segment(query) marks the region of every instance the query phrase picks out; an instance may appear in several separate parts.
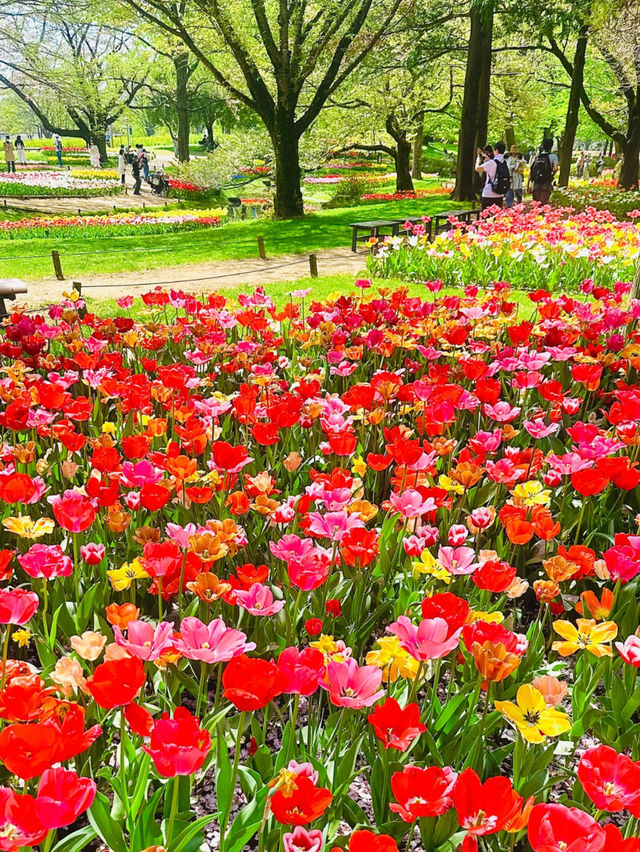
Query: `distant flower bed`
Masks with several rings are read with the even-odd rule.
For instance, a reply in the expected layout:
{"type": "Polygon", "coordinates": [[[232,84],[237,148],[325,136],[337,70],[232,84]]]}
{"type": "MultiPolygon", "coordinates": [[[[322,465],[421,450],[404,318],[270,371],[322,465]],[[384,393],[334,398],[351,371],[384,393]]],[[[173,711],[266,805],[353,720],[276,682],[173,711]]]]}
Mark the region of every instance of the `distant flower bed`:
{"type": "Polygon", "coordinates": [[[271,173],[271,166],[261,166],[243,167],[238,170],[239,175],[243,176],[252,175],[259,176],[263,176],[267,175],[271,173]]]}
{"type": "Polygon", "coordinates": [[[323,176],[309,176],[304,178],[304,183],[311,184],[336,184],[343,180],[345,176],[337,174],[328,174],[323,176]]]}
{"type": "MultiPolygon", "coordinates": [[[[74,155],[78,154],[83,155],[87,154],[88,150],[86,146],[69,146],[62,148],[62,153],[68,155],[74,155]]],[[[55,146],[42,146],[40,150],[47,152],[56,152],[55,146]]]]}
{"type": "Polygon", "coordinates": [[[182,211],[167,211],[163,210],[139,213],[124,213],[92,216],[56,217],[41,217],[24,219],[16,221],[0,221],[0,239],[18,239],[47,237],[53,234],[57,237],[74,237],[96,233],[112,235],[124,235],[138,233],[142,230],[146,233],[159,233],[180,230],[190,230],[202,227],[214,227],[219,225],[226,212],[223,208],[182,211]]]}
{"type": "Polygon", "coordinates": [[[268,198],[241,198],[241,203],[246,206],[252,206],[263,205],[267,206],[272,204],[272,200],[268,198]]]}
{"type": "Polygon", "coordinates": [[[0,196],[17,197],[36,197],[40,196],[65,197],[86,197],[120,193],[121,187],[119,180],[106,178],[99,172],[100,178],[77,177],[71,171],[44,171],[42,172],[30,172],[0,175],[0,196]]]}
{"type": "Polygon", "coordinates": [[[388,193],[368,193],[361,196],[361,201],[402,201],[418,200],[425,197],[437,195],[450,195],[451,189],[447,187],[435,187],[422,190],[396,192],[388,193]]]}

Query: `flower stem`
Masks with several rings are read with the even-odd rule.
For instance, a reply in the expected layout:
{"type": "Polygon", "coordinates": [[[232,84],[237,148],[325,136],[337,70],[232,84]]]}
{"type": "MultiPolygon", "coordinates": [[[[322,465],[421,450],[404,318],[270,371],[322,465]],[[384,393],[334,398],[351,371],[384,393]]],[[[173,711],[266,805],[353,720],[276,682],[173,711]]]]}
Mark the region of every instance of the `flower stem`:
{"type": "Polygon", "coordinates": [[[3,645],[2,668],[1,682],[0,689],[4,690],[4,688],[7,676],[7,668],[8,648],[11,629],[11,625],[6,623],[5,629],[5,633],[3,645]]]}
{"type": "Polygon", "coordinates": [[[170,846],[173,836],[173,834],[175,819],[178,807],[179,797],[179,775],[173,778],[173,784],[169,820],[167,825],[166,840],[167,845],[170,846]]]}
{"type": "Polygon", "coordinates": [[[239,718],[235,747],[234,759],[232,767],[230,782],[231,795],[229,797],[229,803],[224,812],[222,818],[220,825],[220,837],[219,852],[224,852],[225,848],[226,834],[230,815],[233,803],[236,781],[241,749],[241,745],[246,715],[246,711],[242,711],[239,718]]]}

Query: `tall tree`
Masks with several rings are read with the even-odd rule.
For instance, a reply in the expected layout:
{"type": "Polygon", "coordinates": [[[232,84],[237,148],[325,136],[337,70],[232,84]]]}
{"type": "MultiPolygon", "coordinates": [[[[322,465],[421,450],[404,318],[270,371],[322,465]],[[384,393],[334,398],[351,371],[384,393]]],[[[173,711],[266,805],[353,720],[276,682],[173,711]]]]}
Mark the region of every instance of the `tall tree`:
{"type": "Polygon", "coordinates": [[[473,200],[476,196],[476,174],[474,168],[477,147],[486,144],[489,109],[493,32],[494,0],[472,0],[470,10],[470,24],[463,98],[459,132],[456,181],[453,196],[459,200],[473,200]]]}
{"type": "Polygon", "coordinates": [[[129,35],[73,16],[72,10],[61,2],[34,2],[28,4],[31,15],[25,16],[23,3],[10,3],[4,7],[0,27],[0,82],[30,108],[46,132],[68,136],[79,136],[88,144],[93,141],[98,145],[102,160],[107,159],[106,140],[107,129],[127,110],[144,83],[144,75],[137,57],[129,53],[131,39],[129,35]]]}
{"type": "Polygon", "coordinates": [[[185,11],[175,0],[125,0],[143,18],[183,41],[223,89],[258,115],[269,133],[274,150],[275,166],[275,188],[274,211],[277,218],[303,216],[299,146],[301,136],[313,123],[328,100],[376,45],[396,15],[402,0],[334,0],[312,5],[306,0],[281,0],[271,5],[263,0],[236,0],[232,5],[215,0],[188,0],[185,11]]]}
{"type": "MultiPolygon", "coordinates": [[[[583,27],[588,29],[589,43],[593,44],[600,59],[605,65],[614,84],[614,100],[611,102],[611,91],[594,92],[576,67],[576,60],[569,60],[565,51],[554,35],[547,36],[551,50],[575,85],[582,105],[589,116],[605,135],[614,141],[622,153],[622,165],[619,176],[619,187],[626,189],[638,189],[640,168],[640,8],[637,3],[624,1],[602,4],[595,4],[589,21],[583,21],[583,27]]],[[[585,41],[584,48],[586,55],[587,45],[585,41]]],[[[578,64],[583,60],[578,55],[578,64]]]]}

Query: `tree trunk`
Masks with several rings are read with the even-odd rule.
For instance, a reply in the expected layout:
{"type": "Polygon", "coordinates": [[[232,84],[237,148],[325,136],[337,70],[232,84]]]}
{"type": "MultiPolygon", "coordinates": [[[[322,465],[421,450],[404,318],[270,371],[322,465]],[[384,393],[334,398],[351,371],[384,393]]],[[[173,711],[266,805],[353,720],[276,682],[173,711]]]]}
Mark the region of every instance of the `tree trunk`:
{"type": "Polygon", "coordinates": [[[422,159],[424,135],[424,124],[422,120],[416,129],[416,133],[413,142],[413,153],[412,176],[413,180],[418,180],[422,178],[422,159]]]}
{"type": "Polygon", "coordinates": [[[507,125],[505,129],[505,143],[508,153],[512,147],[516,144],[515,134],[514,129],[512,125],[507,125]]]}
{"type": "Polygon", "coordinates": [[[175,56],[173,60],[176,77],[176,103],[177,125],[176,157],[181,162],[188,162],[190,158],[189,148],[190,126],[190,111],[188,86],[189,76],[189,54],[185,52],[175,56]]]}
{"type": "Polygon", "coordinates": [[[490,103],[490,89],[492,58],[493,24],[493,2],[485,2],[481,11],[480,48],[479,86],[476,119],[475,147],[481,147],[487,144],[489,111],[490,103]]]}
{"type": "Polygon", "coordinates": [[[395,158],[394,156],[396,171],[396,191],[400,192],[407,191],[413,191],[414,189],[410,168],[412,147],[405,133],[399,135],[396,141],[395,158]]]}
{"type": "Polygon", "coordinates": [[[486,10],[480,0],[474,0],[470,12],[470,29],[461,118],[458,138],[456,184],[451,196],[462,201],[473,200],[476,196],[474,168],[475,164],[479,118],[479,108],[481,73],[483,62],[482,52],[486,45],[485,30],[487,13],[492,19],[492,10],[486,10]]]}
{"type": "Polygon", "coordinates": [[[293,115],[283,110],[276,111],[276,123],[271,134],[271,138],[274,150],[275,166],[275,183],[274,214],[277,219],[301,218],[304,214],[301,186],[301,176],[299,156],[299,140],[294,125],[293,115]]]}
{"type": "Polygon", "coordinates": [[[572,158],[573,148],[575,141],[579,119],[580,99],[580,93],[583,83],[584,71],[588,38],[588,27],[582,26],[577,40],[573,64],[573,71],[564,129],[562,139],[562,147],[559,151],[559,166],[558,183],[560,187],[568,187],[572,158]]]}
{"type": "Polygon", "coordinates": [[[639,174],[640,146],[640,117],[638,117],[632,126],[632,130],[628,136],[622,150],[622,162],[618,182],[618,186],[626,190],[633,190],[638,189],[639,174]]]}
{"type": "Polygon", "coordinates": [[[93,130],[92,135],[93,139],[99,150],[100,156],[100,160],[103,165],[107,163],[108,159],[108,155],[106,141],[106,130],[93,130]]]}

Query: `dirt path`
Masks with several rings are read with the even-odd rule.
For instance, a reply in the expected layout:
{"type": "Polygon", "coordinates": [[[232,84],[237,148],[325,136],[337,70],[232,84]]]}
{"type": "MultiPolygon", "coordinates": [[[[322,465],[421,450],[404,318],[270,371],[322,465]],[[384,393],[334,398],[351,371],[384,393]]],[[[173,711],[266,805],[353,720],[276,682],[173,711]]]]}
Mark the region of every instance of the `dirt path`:
{"type": "MultiPolygon", "coordinates": [[[[244,284],[253,285],[266,284],[308,278],[310,274],[309,259],[307,255],[285,255],[262,261],[258,259],[191,264],[139,271],[82,276],[83,294],[96,299],[117,298],[130,294],[136,295],[150,290],[157,286],[179,289],[189,293],[200,294],[244,284]]],[[[347,249],[332,249],[316,253],[319,275],[352,274],[354,278],[365,270],[367,253],[364,249],[356,255],[347,249]]],[[[72,281],[40,280],[27,280],[29,290],[26,298],[20,298],[19,303],[31,308],[40,307],[57,302],[63,293],[71,288],[72,281]]]]}
{"type": "MultiPolygon", "coordinates": [[[[112,212],[114,208],[121,209],[136,209],[163,206],[167,204],[167,199],[152,194],[148,188],[143,186],[141,195],[137,196],[133,195],[130,186],[127,194],[101,196],[86,198],[54,198],[50,197],[42,198],[7,198],[2,201],[5,207],[32,211],[40,213],[44,216],[52,214],[64,213],[69,215],[81,213],[105,213],[112,212]]],[[[0,207],[0,219],[2,217],[0,207]]]]}

